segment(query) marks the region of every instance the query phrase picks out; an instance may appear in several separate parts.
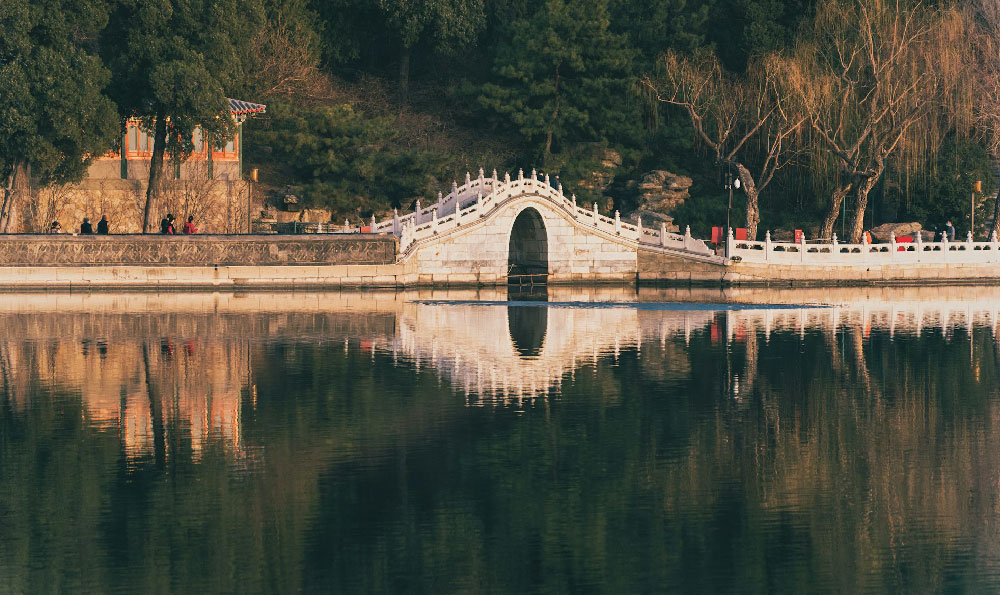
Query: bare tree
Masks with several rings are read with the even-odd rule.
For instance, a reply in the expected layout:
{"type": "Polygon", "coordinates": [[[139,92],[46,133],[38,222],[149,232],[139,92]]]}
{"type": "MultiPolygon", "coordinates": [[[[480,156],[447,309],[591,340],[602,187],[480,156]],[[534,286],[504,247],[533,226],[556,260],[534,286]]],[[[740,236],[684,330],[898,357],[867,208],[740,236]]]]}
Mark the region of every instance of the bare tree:
{"type": "Polygon", "coordinates": [[[884,173],[889,158],[915,139],[913,132],[937,116],[943,93],[947,93],[961,74],[938,65],[954,63],[947,54],[961,54],[963,44],[956,39],[955,12],[903,0],[828,0],[818,7],[813,31],[798,41],[793,56],[783,62],[782,82],[807,115],[812,134],[820,150],[832,155],[839,165],[840,174],[834,186],[828,211],[821,226],[821,237],[829,238],[845,198],[853,191],[856,208],[850,226],[851,241],[859,242],[863,232],[869,193],[884,173]]]}
{"type": "MultiPolygon", "coordinates": [[[[1000,163],[1000,4],[995,0],[969,0],[967,7],[966,16],[970,25],[970,45],[972,56],[974,89],[973,98],[973,112],[977,131],[994,163],[994,171],[1000,163]]],[[[991,230],[991,234],[1000,234],[1000,194],[994,202],[991,230]]]]}
{"type": "Polygon", "coordinates": [[[785,88],[775,85],[776,69],[772,67],[770,58],[752,62],[744,76],[737,76],[725,71],[714,54],[704,54],[691,61],[671,51],[661,58],[659,72],[654,76],[644,76],[641,82],[649,91],[654,100],[683,108],[700,142],[711,151],[716,162],[736,170],[747,197],[746,218],[749,239],[755,239],[760,218],[759,195],[773,179],[777,170],[787,164],[793,152],[789,151],[789,141],[806,119],[789,110],[790,104],[780,96],[785,88]]]}

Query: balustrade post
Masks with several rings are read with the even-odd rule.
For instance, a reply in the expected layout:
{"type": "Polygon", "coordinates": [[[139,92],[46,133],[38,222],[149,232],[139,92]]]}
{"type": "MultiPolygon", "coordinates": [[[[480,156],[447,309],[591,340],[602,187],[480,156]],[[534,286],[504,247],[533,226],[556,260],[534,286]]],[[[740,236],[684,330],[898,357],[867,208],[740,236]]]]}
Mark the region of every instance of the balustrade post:
{"type": "Polygon", "coordinates": [[[592,206],[593,218],[594,226],[596,227],[598,226],[599,216],[598,211],[598,207],[596,202],[594,202],[592,206]]]}
{"type": "Polygon", "coordinates": [[[970,229],[967,234],[967,250],[970,254],[974,247],[973,244],[974,242],[973,233],[970,229]]]}
{"type": "Polygon", "coordinates": [[[667,242],[667,232],[665,223],[661,222],[660,227],[660,246],[666,246],[667,242]]]}
{"type": "Polygon", "coordinates": [[[438,208],[436,205],[432,211],[432,230],[434,234],[438,234],[438,208]]]}
{"type": "Polygon", "coordinates": [[[399,218],[398,213],[398,209],[394,208],[393,212],[392,227],[392,231],[393,235],[399,235],[400,233],[399,218]]]}
{"type": "MultiPolygon", "coordinates": [[[[693,241],[692,240],[690,226],[686,224],[684,233],[683,244],[683,248],[686,250],[691,250],[693,241]]],[[[730,230],[730,238],[732,238],[732,230],[730,230]]]]}
{"type": "Polygon", "coordinates": [[[894,260],[896,257],[897,246],[896,239],[894,232],[890,230],[890,249],[892,253],[890,256],[890,260],[894,260]]]}
{"type": "Polygon", "coordinates": [[[621,231],[621,227],[620,214],[618,210],[615,210],[614,217],[614,229],[616,233],[620,235],[621,231]]]}
{"type": "MultiPolygon", "coordinates": [[[[771,246],[772,241],[771,237],[770,230],[767,230],[765,236],[765,261],[769,260],[769,255],[771,252],[772,247],[771,246]]],[[[835,235],[834,238],[835,241],[835,235]]]]}
{"type": "Polygon", "coordinates": [[[376,233],[376,218],[374,214],[373,213],[371,220],[370,233],[376,233]]]}
{"type": "Polygon", "coordinates": [[[578,218],[577,206],[577,202],[576,198],[575,193],[571,195],[572,205],[572,210],[574,219],[578,218]]]}
{"type": "Polygon", "coordinates": [[[521,182],[522,182],[524,178],[523,173],[523,168],[519,168],[518,173],[518,181],[521,182]]]}
{"type": "Polygon", "coordinates": [[[943,233],[942,236],[942,258],[947,258],[948,248],[948,244],[949,244],[948,240],[947,233],[943,233]]]}
{"type": "Polygon", "coordinates": [[[804,231],[800,236],[800,260],[805,263],[806,255],[806,237],[804,231]]]}
{"type": "Polygon", "coordinates": [[[548,173],[546,173],[544,177],[544,183],[546,187],[550,187],[550,177],[548,173]]]}
{"type": "Polygon", "coordinates": [[[637,216],[637,221],[638,241],[641,243],[643,239],[643,229],[641,215],[637,216]]]}
{"type": "Polygon", "coordinates": [[[460,226],[460,222],[461,206],[460,202],[456,197],[455,206],[455,227],[460,226]]]}
{"type": "Polygon", "coordinates": [[[479,218],[483,217],[482,197],[482,193],[478,193],[476,203],[476,211],[479,218]]]}
{"type": "Polygon", "coordinates": [[[345,218],[345,222],[343,232],[346,233],[350,233],[349,220],[345,218]]]}
{"type": "Polygon", "coordinates": [[[994,231],[991,235],[991,245],[992,259],[996,262],[998,259],[997,251],[998,249],[998,240],[997,233],[994,231]]]}
{"type": "MultiPolygon", "coordinates": [[[[726,243],[725,258],[730,259],[735,246],[735,242],[733,230],[730,226],[727,233],[726,243]]],[[[686,230],[685,235],[685,248],[687,248],[687,241],[688,233],[686,230]]]]}
{"type": "Polygon", "coordinates": [[[509,172],[505,172],[505,184],[508,184],[508,186],[511,182],[511,177],[509,172]]]}
{"type": "Polygon", "coordinates": [[[921,261],[923,248],[922,247],[923,240],[922,239],[923,234],[921,229],[916,232],[916,261],[919,262],[921,261]]]}
{"type": "Polygon", "coordinates": [[[467,171],[465,177],[465,185],[469,185],[471,182],[471,177],[470,172],[467,171]]]}

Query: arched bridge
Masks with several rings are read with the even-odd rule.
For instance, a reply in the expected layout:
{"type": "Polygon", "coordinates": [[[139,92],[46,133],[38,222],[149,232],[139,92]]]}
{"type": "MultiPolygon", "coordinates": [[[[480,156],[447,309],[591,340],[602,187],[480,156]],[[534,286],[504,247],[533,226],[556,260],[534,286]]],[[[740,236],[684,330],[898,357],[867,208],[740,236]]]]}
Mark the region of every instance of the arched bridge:
{"type": "Polygon", "coordinates": [[[578,205],[575,196],[567,196],[545,176],[542,180],[533,172],[528,178],[520,171],[515,180],[507,173],[501,180],[495,172],[487,178],[481,169],[475,180],[467,173],[464,185],[453,184],[452,191],[432,205],[422,208],[418,201],[415,212],[378,223],[373,221],[373,233],[391,233],[399,238],[399,264],[406,268],[408,277],[418,282],[474,283],[489,284],[503,282],[516,275],[547,275],[549,282],[589,281],[632,281],[643,267],[657,266],[657,262],[664,259],[676,262],[678,258],[716,268],[725,262],[702,241],[692,238],[689,231],[682,235],[669,232],[663,227],[652,229],[623,222],[616,211],[614,218],[601,215],[594,204],[591,209],[578,205]]]}

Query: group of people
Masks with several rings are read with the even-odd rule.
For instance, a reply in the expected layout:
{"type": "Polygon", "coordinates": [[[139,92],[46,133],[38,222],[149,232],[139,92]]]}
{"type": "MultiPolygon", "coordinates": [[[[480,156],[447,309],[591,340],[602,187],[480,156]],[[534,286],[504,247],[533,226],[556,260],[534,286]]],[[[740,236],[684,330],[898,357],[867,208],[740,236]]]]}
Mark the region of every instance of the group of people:
{"type": "MultiPolygon", "coordinates": [[[[174,235],[176,232],[174,223],[175,219],[173,215],[168,213],[161,221],[160,228],[160,234],[174,235]]],[[[198,229],[193,222],[193,216],[189,216],[186,223],[183,226],[182,230],[184,234],[192,234],[197,233],[198,229]]]]}
{"type": "MultiPolygon", "coordinates": [[[[82,235],[94,235],[92,234],[107,235],[110,233],[110,224],[107,215],[103,215],[97,225],[96,230],[88,217],[84,217],[81,224],[79,233],[82,235]]],[[[62,227],[59,221],[53,221],[49,228],[48,233],[53,234],[63,233],[62,227]]]]}
{"type": "MultiPolygon", "coordinates": [[[[97,225],[96,230],[88,217],[84,217],[80,226],[79,233],[82,235],[108,235],[110,232],[110,224],[107,215],[103,215],[97,225]]],[[[167,214],[161,222],[160,231],[163,234],[167,234],[172,235],[176,233],[174,225],[175,217],[171,214],[167,214]]],[[[198,228],[193,224],[194,216],[189,216],[187,221],[182,228],[183,234],[194,234],[198,232],[198,228]]],[[[53,221],[47,233],[54,234],[64,233],[59,221],[53,221]]]]}

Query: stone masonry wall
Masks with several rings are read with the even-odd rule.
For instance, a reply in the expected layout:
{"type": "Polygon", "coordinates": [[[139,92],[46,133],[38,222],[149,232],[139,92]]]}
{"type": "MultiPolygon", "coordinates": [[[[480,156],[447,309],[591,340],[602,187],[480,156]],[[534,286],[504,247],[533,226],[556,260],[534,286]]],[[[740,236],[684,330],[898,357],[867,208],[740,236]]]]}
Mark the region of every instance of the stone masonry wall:
{"type": "Polygon", "coordinates": [[[219,236],[198,234],[190,236],[135,235],[87,236],[45,235],[32,236],[16,235],[0,235],[0,267],[37,267],[131,265],[146,266],[199,266],[348,265],[382,265],[395,263],[396,238],[383,236],[219,236]]]}

